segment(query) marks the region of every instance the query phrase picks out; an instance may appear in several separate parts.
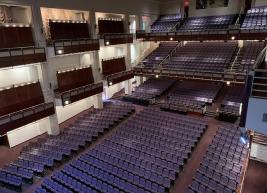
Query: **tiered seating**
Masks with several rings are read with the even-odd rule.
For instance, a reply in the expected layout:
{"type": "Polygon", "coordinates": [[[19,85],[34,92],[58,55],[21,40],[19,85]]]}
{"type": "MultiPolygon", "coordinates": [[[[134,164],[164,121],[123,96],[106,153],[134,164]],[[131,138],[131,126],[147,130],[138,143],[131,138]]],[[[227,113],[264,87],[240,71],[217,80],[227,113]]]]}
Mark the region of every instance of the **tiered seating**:
{"type": "Polygon", "coordinates": [[[177,47],[178,43],[176,42],[161,42],[159,45],[159,47],[155,49],[152,53],[145,58],[146,59],[142,61],[140,65],[144,65],[146,67],[152,67],[156,66],[165,58],[169,55],[171,51],[172,51],[177,47]]]}
{"type": "Polygon", "coordinates": [[[81,117],[73,124],[67,128],[59,135],[40,139],[34,143],[30,143],[28,146],[24,147],[18,159],[9,165],[0,170],[0,180],[5,186],[10,187],[11,184],[13,188],[21,189],[22,179],[32,182],[33,174],[43,176],[46,172],[47,168],[54,168],[56,163],[64,161],[64,157],[71,157],[74,152],[78,152],[82,148],[91,143],[106,131],[107,131],[134,111],[133,106],[124,104],[118,104],[116,105],[112,105],[102,110],[95,110],[81,117]]]}
{"type": "Polygon", "coordinates": [[[249,72],[252,68],[257,58],[261,51],[264,47],[264,42],[250,41],[245,41],[243,46],[240,51],[240,53],[236,62],[233,67],[234,70],[241,72],[249,72]]]}
{"type": "Polygon", "coordinates": [[[168,32],[177,30],[175,28],[175,27],[181,20],[182,19],[180,14],[174,14],[172,15],[161,15],[151,26],[151,32],[168,32]]]}
{"type": "MultiPolygon", "coordinates": [[[[173,182],[179,174],[195,146],[207,127],[206,123],[202,119],[179,116],[152,108],[147,108],[133,118],[129,121],[122,124],[115,133],[96,146],[91,150],[81,155],[80,157],[68,164],[62,169],[53,174],[51,178],[46,180],[42,185],[42,188],[48,190],[46,181],[50,183],[57,183],[62,185],[70,191],[79,192],[124,192],[128,193],[132,192],[145,193],[151,192],[164,193],[169,190],[173,182]]],[[[56,185],[53,191],[63,188],[56,185]]]]}
{"type": "Polygon", "coordinates": [[[191,17],[186,20],[179,30],[180,31],[189,32],[200,31],[211,30],[215,30],[228,29],[230,25],[234,24],[236,17],[236,15],[223,15],[219,16],[214,16],[196,17],[191,17]]]}
{"type": "Polygon", "coordinates": [[[241,29],[244,30],[260,30],[267,29],[267,7],[255,7],[257,8],[253,8],[247,11],[245,18],[241,26],[241,29]]]}
{"type": "Polygon", "coordinates": [[[202,71],[221,72],[228,67],[233,58],[234,54],[238,47],[237,42],[202,42],[204,43],[198,42],[188,42],[185,46],[177,48],[175,53],[173,53],[169,63],[163,65],[164,68],[177,70],[194,71],[202,71]]]}
{"type": "Polygon", "coordinates": [[[219,115],[219,119],[222,120],[230,122],[235,122],[236,120],[240,115],[240,107],[243,100],[244,94],[244,89],[245,89],[244,85],[233,85],[235,86],[231,86],[225,96],[221,105],[221,107],[219,115]]]}
{"type": "Polygon", "coordinates": [[[165,102],[165,103],[161,105],[161,108],[165,110],[176,111],[184,113],[191,112],[202,113],[204,112],[204,108],[207,103],[212,103],[215,99],[222,86],[222,84],[216,84],[211,82],[191,81],[183,81],[185,82],[181,82],[174,87],[172,91],[168,94],[168,98],[165,102]]]}
{"type": "Polygon", "coordinates": [[[248,152],[248,148],[240,142],[241,133],[240,129],[233,126],[225,126],[219,129],[217,133],[210,146],[209,146],[204,159],[201,164],[187,193],[197,193],[201,192],[210,193],[214,192],[219,193],[223,192],[228,193],[238,192],[238,189],[242,179],[242,174],[244,170],[244,164],[246,160],[248,152]]]}
{"type": "Polygon", "coordinates": [[[148,80],[143,84],[141,85],[130,95],[122,97],[125,101],[129,101],[135,103],[143,105],[147,105],[155,103],[155,100],[171,87],[175,82],[175,80],[174,79],[166,78],[152,78],[148,80]]]}

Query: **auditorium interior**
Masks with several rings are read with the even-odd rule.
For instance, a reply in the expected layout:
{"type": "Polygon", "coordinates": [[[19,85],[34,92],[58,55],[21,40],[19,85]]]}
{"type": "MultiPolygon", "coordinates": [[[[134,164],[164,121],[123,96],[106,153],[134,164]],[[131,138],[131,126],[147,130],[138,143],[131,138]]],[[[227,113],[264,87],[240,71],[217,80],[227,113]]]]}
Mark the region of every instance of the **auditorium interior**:
{"type": "Polygon", "coordinates": [[[186,193],[267,193],[267,0],[74,0],[0,0],[0,193],[186,193]]]}

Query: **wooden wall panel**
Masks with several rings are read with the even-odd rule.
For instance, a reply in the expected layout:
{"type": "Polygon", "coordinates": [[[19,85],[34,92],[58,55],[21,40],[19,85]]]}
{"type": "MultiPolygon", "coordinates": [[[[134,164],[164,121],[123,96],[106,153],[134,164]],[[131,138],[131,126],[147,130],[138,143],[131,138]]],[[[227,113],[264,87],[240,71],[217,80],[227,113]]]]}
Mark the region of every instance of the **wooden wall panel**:
{"type": "Polygon", "coordinates": [[[70,39],[89,38],[89,28],[88,23],[71,23],[55,22],[51,22],[50,20],[49,24],[50,28],[51,40],[70,39]]]}
{"type": "Polygon", "coordinates": [[[1,34],[0,43],[0,48],[8,48],[21,47],[34,46],[34,41],[31,27],[2,27],[4,26],[0,27],[0,36],[1,34]]]}
{"type": "Polygon", "coordinates": [[[124,33],[124,25],[123,21],[104,20],[98,20],[99,30],[99,34],[114,33],[124,33]]]}
{"type": "Polygon", "coordinates": [[[0,91],[0,116],[1,116],[15,112],[33,106],[43,103],[44,103],[44,98],[42,92],[41,86],[39,82],[35,83],[22,86],[16,87],[14,87],[0,91]]]}
{"type": "Polygon", "coordinates": [[[120,57],[122,58],[117,58],[109,60],[102,60],[102,74],[106,76],[109,75],[114,74],[119,72],[124,71],[126,70],[125,57],[120,57]]]}
{"type": "Polygon", "coordinates": [[[94,79],[92,69],[90,66],[89,68],[87,68],[79,69],[67,72],[59,73],[57,73],[58,88],[59,92],[62,92],[77,88],[83,86],[94,83],[94,79]]]}

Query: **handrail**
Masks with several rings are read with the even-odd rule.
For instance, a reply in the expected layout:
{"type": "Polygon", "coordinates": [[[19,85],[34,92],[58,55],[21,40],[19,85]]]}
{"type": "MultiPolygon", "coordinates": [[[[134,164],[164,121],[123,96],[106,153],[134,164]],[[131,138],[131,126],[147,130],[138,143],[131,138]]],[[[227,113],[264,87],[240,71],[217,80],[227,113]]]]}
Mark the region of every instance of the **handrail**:
{"type": "Polygon", "coordinates": [[[233,68],[233,67],[235,64],[238,58],[242,48],[240,46],[238,50],[238,51],[234,60],[232,63],[230,70],[231,72],[233,68]]]}
{"type": "Polygon", "coordinates": [[[267,50],[267,45],[260,53],[257,58],[253,66],[253,69],[255,69],[259,68],[259,64],[260,66],[265,59],[267,50]]]}
{"type": "Polygon", "coordinates": [[[176,47],[172,50],[171,50],[167,56],[158,64],[158,66],[162,66],[163,63],[169,58],[171,58],[172,53],[176,51],[177,47],[178,47],[182,44],[180,43],[178,43],[176,47]]]}

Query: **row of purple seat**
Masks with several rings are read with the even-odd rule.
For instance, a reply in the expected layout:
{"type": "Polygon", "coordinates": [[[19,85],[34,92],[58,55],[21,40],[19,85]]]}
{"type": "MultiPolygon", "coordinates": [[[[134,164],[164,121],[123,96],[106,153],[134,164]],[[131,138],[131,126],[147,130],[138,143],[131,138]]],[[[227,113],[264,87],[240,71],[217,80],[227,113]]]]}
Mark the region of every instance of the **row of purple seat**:
{"type": "Polygon", "coordinates": [[[177,47],[178,43],[176,42],[161,42],[157,48],[142,61],[139,65],[143,65],[145,67],[152,67],[157,66],[161,61],[162,63],[163,59],[167,57],[170,53],[172,51],[177,47]]]}
{"type": "Polygon", "coordinates": [[[166,100],[160,105],[161,109],[169,111],[173,111],[183,113],[193,112],[196,113],[204,113],[204,110],[207,103],[213,103],[218,93],[222,87],[222,84],[219,84],[210,82],[198,81],[199,82],[193,81],[181,81],[174,87],[168,95],[166,100]]]}
{"type": "Polygon", "coordinates": [[[220,42],[214,41],[212,42],[190,42],[181,47],[177,48],[173,53],[169,61],[164,64],[162,68],[181,70],[205,71],[211,71],[215,72],[222,71],[228,68],[229,65],[234,58],[234,55],[238,47],[237,41],[229,42],[220,42]]]}
{"type": "Polygon", "coordinates": [[[150,106],[134,116],[129,120],[119,125],[116,131],[110,136],[90,150],[84,153],[80,156],[55,173],[48,179],[43,182],[42,187],[38,188],[36,192],[51,191],[50,187],[55,190],[67,188],[67,191],[82,192],[111,192],[144,193],[161,192],[165,193],[170,188],[189,157],[193,149],[207,127],[207,123],[200,118],[196,118],[183,116],[161,111],[150,106]]]}
{"type": "Polygon", "coordinates": [[[258,29],[262,30],[263,29],[267,29],[267,7],[256,7],[247,11],[246,15],[243,22],[241,26],[241,29],[245,30],[258,29]]]}
{"type": "Polygon", "coordinates": [[[209,146],[205,156],[188,190],[188,193],[194,193],[203,192],[212,193],[216,192],[232,193],[237,192],[241,182],[244,169],[244,164],[247,157],[248,151],[247,146],[240,141],[241,133],[240,129],[233,125],[225,125],[220,127],[215,136],[212,142],[209,146]]]}
{"type": "Polygon", "coordinates": [[[232,70],[234,70],[240,72],[249,72],[253,67],[258,56],[263,49],[265,45],[264,46],[264,42],[252,41],[245,41],[243,46],[240,50],[240,52],[237,60],[232,68],[232,70]]]}
{"type": "Polygon", "coordinates": [[[236,17],[236,15],[223,15],[221,16],[213,16],[195,17],[191,17],[186,19],[184,24],[179,28],[179,31],[197,31],[223,29],[228,29],[230,25],[234,24],[236,17]]]}
{"type": "Polygon", "coordinates": [[[146,105],[154,103],[156,99],[160,96],[172,86],[176,81],[176,80],[169,78],[151,78],[149,79],[138,87],[136,89],[132,94],[128,95],[123,97],[124,100],[127,101],[139,104],[146,105]]]}
{"type": "Polygon", "coordinates": [[[99,137],[103,133],[112,127],[134,111],[134,107],[132,105],[120,104],[116,104],[100,110],[96,109],[86,114],[81,117],[68,127],[64,129],[64,131],[57,136],[51,136],[40,139],[36,142],[31,143],[23,148],[17,160],[6,166],[0,170],[0,173],[7,174],[0,177],[0,181],[8,188],[13,188],[20,191],[23,183],[25,182],[32,183],[34,175],[42,176],[45,175],[48,169],[53,169],[56,163],[61,163],[64,161],[64,157],[71,157],[74,152],[78,152],[81,148],[85,147],[99,137]]]}
{"type": "Polygon", "coordinates": [[[182,19],[180,14],[175,14],[171,15],[161,15],[151,26],[151,32],[168,32],[177,30],[175,28],[175,27],[182,19]]]}

